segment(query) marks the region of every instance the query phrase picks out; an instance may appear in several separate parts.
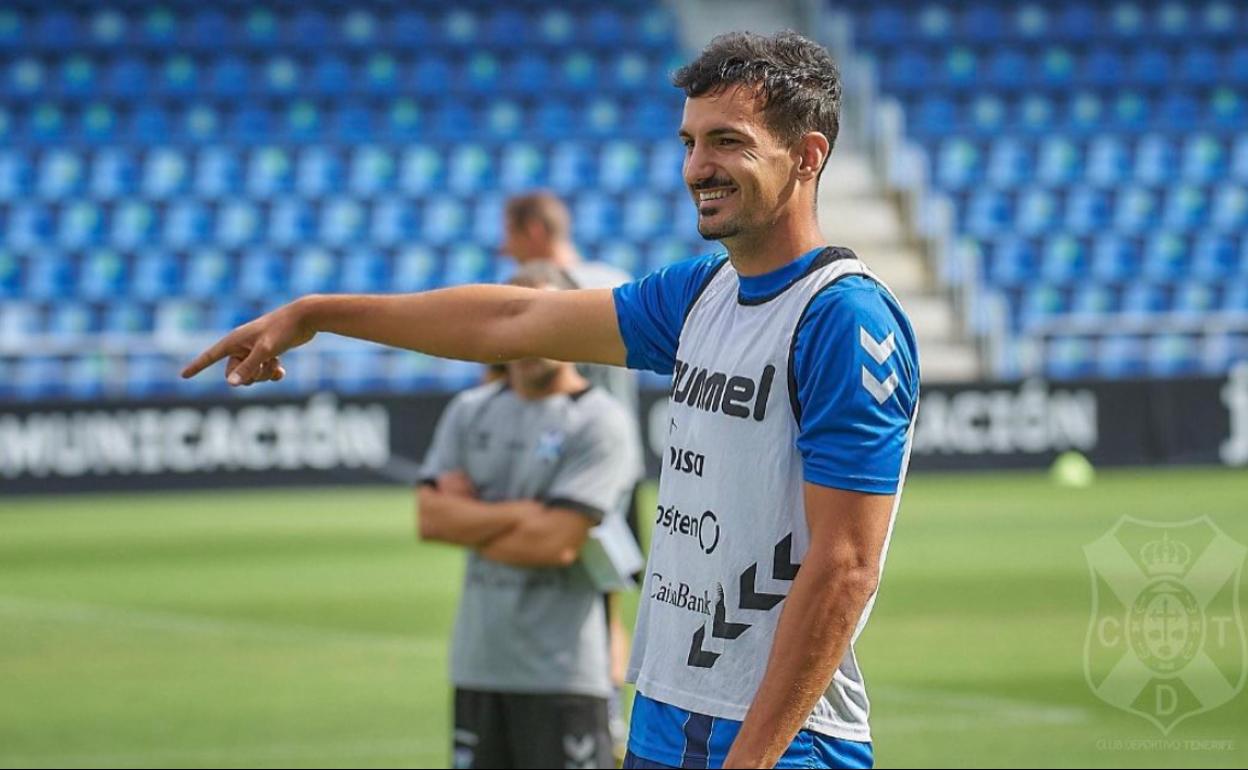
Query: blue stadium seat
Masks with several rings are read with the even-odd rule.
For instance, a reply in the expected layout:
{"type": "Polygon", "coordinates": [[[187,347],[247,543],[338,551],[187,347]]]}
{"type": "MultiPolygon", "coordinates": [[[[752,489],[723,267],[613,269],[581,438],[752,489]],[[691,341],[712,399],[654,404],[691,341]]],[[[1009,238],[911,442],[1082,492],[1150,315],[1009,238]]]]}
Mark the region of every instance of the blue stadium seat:
{"type": "Polygon", "coordinates": [[[494,99],[484,109],[484,116],[479,120],[484,126],[484,134],[489,140],[501,143],[519,138],[524,132],[525,114],[520,104],[510,99],[494,99]]]}
{"type": "Polygon", "coordinates": [[[1221,300],[1216,285],[1197,281],[1186,281],[1175,287],[1173,301],[1172,312],[1180,314],[1203,317],[1218,310],[1221,304],[1221,300]]]}
{"type": "Polygon", "coordinates": [[[99,75],[94,59],[82,54],[73,54],[60,63],[56,85],[56,90],[63,98],[78,99],[95,95],[99,89],[99,75]]]}
{"type": "Polygon", "coordinates": [[[574,230],[579,237],[591,241],[597,241],[616,234],[613,228],[615,209],[601,194],[590,191],[577,194],[571,206],[574,223],[574,230]]]}
{"type": "Polygon", "coordinates": [[[352,194],[366,199],[395,189],[398,171],[396,159],[392,153],[376,145],[359,145],[350,156],[347,187],[352,194]]]}
{"type": "Polygon", "coordinates": [[[214,248],[200,248],[188,254],[185,261],[185,272],[183,292],[186,296],[199,299],[210,299],[223,298],[233,291],[238,279],[238,273],[233,258],[214,248]]]}
{"type": "Polygon", "coordinates": [[[1152,229],[1159,213],[1158,196],[1155,190],[1139,187],[1121,188],[1115,200],[1114,228],[1123,233],[1141,233],[1152,229]]]}
{"type": "Polygon", "coordinates": [[[484,51],[478,51],[470,56],[464,64],[464,69],[462,80],[468,92],[478,95],[494,94],[498,91],[501,80],[501,66],[496,56],[484,51]]]}
{"type": "Polygon", "coordinates": [[[372,248],[358,247],[346,253],[341,262],[341,270],[336,290],[351,293],[375,293],[392,291],[389,278],[389,265],[385,254],[372,248]]]}
{"type": "Polygon", "coordinates": [[[436,252],[424,245],[408,245],[395,255],[392,270],[392,286],[388,291],[403,292],[422,291],[433,287],[442,279],[440,260],[436,252]]]}
{"type": "Polygon", "coordinates": [[[65,395],[66,389],[65,385],[67,380],[63,359],[53,356],[32,355],[19,358],[16,363],[12,389],[18,399],[33,400],[54,398],[65,395]]]}
{"type": "Polygon", "coordinates": [[[439,196],[430,198],[422,214],[422,235],[424,240],[430,243],[441,245],[462,241],[468,234],[468,218],[464,203],[452,197],[439,196]]]}
{"type": "Polygon", "coordinates": [[[1125,314],[1141,316],[1149,316],[1169,311],[1171,306],[1171,298],[1165,288],[1159,284],[1144,282],[1136,282],[1127,286],[1123,292],[1122,307],[1125,314]]]}
{"type": "Polygon", "coordinates": [[[1069,307],[1067,296],[1056,287],[1041,284],[1024,289],[1019,310],[1018,321],[1021,329],[1026,330],[1054,319],[1068,312],[1069,307]]]}
{"type": "Polygon", "coordinates": [[[518,192],[545,185],[546,181],[546,166],[548,153],[542,151],[532,144],[525,142],[512,142],[502,148],[499,164],[498,182],[502,190],[509,192],[518,192]]]}
{"type": "Polygon", "coordinates": [[[81,263],[77,293],[81,297],[97,300],[107,300],[124,295],[129,278],[127,261],[118,253],[109,249],[97,249],[85,255],[81,263]]]}
{"type": "Polygon", "coordinates": [[[981,151],[975,143],[963,138],[951,138],[942,142],[937,152],[935,178],[941,187],[954,189],[968,186],[979,181],[983,174],[981,151]]]}
{"type": "Polygon", "coordinates": [[[1186,239],[1174,232],[1163,231],[1152,234],[1145,240],[1143,268],[1142,273],[1147,278],[1163,281],[1172,281],[1182,279],[1187,273],[1190,250],[1186,239]]]}
{"type": "Polygon", "coordinates": [[[1061,136],[1051,136],[1041,141],[1038,152],[1036,172],[1038,180],[1047,185],[1053,186],[1071,184],[1077,181],[1082,171],[1082,165],[1078,146],[1069,139],[1061,136]]]}
{"type": "Polygon", "coordinates": [[[135,335],[150,334],[154,328],[154,319],[150,307],[147,303],[124,300],[110,302],[105,308],[101,323],[101,331],[106,334],[135,335]]]}
{"type": "Polygon", "coordinates": [[[348,10],[335,20],[336,26],[337,40],[339,44],[349,49],[360,50],[377,46],[380,42],[383,23],[368,7],[355,7],[348,10]]]}
{"type": "Polygon", "coordinates": [[[1132,175],[1132,155],[1125,141],[1119,136],[1112,134],[1101,134],[1092,139],[1088,147],[1085,171],[1086,178],[1097,185],[1117,185],[1129,180],[1132,175]]]}
{"type": "Polygon", "coordinates": [[[1117,282],[1131,279],[1138,276],[1143,259],[1139,242],[1135,239],[1114,234],[1103,234],[1094,239],[1093,244],[1091,272],[1094,278],[1102,281],[1117,282]]]}
{"type": "Polygon", "coordinates": [[[227,248],[237,248],[254,244],[260,240],[264,232],[263,212],[254,202],[244,199],[225,201],[218,209],[214,237],[215,242],[227,248]]]}
{"type": "Polygon", "coordinates": [[[578,142],[565,142],[555,145],[550,157],[549,180],[551,185],[557,192],[564,193],[571,192],[590,187],[597,183],[591,148],[578,142]]]}
{"type": "MultiPolygon", "coordinates": [[[[1083,278],[1087,273],[1089,262],[1086,246],[1080,239],[1067,235],[1059,235],[1046,238],[1041,260],[1040,277],[1046,281],[1053,283],[1073,283],[1083,278]]],[[[1047,231],[1039,228],[1037,234],[1047,231]]]]}
{"type": "Polygon", "coordinates": [[[211,236],[214,229],[213,215],[211,210],[202,204],[190,199],[181,199],[170,204],[165,213],[163,231],[161,235],[162,244],[173,247],[194,247],[203,245],[211,236]]]}
{"type": "MultiPolygon", "coordinates": [[[[1246,266],[1241,259],[1240,238],[1228,235],[1212,233],[1203,233],[1195,239],[1190,270],[1192,277],[1216,280],[1240,275],[1246,266]]],[[[1248,248],[1248,238],[1243,240],[1248,248]]]]}
{"type": "Polygon", "coordinates": [[[460,48],[472,48],[480,45],[480,18],[472,11],[467,8],[461,7],[447,13],[441,20],[439,36],[445,43],[460,48]]]}
{"type": "MultiPolygon", "coordinates": [[[[504,242],[504,213],[506,196],[493,192],[488,192],[475,197],[472,215],[471,236],[474,242],[489,247],[504,242]]],[[[504,275],[496,275],[490,280],[502,280],[504,275]]],[[[496,273],[501,262],[495,264],[496,273]]]]}
{"type": "Polygon", "coordinates": [[[1248,313],[1248,279],[1242,277],[1229,283],[1225,286],[1223,296],[1222,309],[1234,313],[1248,313]]]}
{"type": "Polygon", "coordinates": [[[22,262],[10,251],[0,249],[0,297],[9,300],[20,296],[23,283],[22,262]]]}
{"type": "Polygon", "coordinates": [[[1164,377],[1189,376],[1197,374],[1200,369],[1197,340],[1193,336],[1173,334],[1162,334],[1151,339],[1148,350],[1148,369],[1150,374],[1164,377]]]}
{"type": "Polygon", "coordinates": [[[57,247],[73,250],[102,244],[106,229],[105,212],[99,205],[86,199],[77,199],[61,209],[57,218],[54,240],[57,247]]]}
{"type": "Polygon", "coordinates": [[[184,195],[189,191],[191,183],[191,159],[181,151],[166,147],[153,149],[147,156],[143,168],[140,184],[140,190],[145,197],[154,200],[160,201],[184,195]]]}
{"type": "Polygon", "coordinates": [[[157,235],[158,216],[156,210],[149,204],[140,200],[128,200],[119,204],[114,211],[107,240],[113,247],[130,250],[143,246],[154,241],[157,235]]]}
{"type": "Polygon", "coordinates": [[[275,302],[275,298],[286,296],[289,292],[288,258],[269,249],[253,249],[242,252],[238,266],[238,279],[236,292],[241,299],[269,303],[275,302]]]}
{"type": "Polygon", "coordinates": [[[1210,219],[1210,224],[1215,231],[1227,233],[1243,233],[1248,230],[1248,184],[1222,184],[1215,190],[1210,219]]]}
{"type": "Polygon", "coordinates": [[[75,300],[64,300],[49,305],[47,320],[47,332],[53,336],[68,340],[85,336],[98,332],[100,324],[94,309],[90,304],[75,300]]]}
{"type": "Polygon", "coordinates": [[[1168,137],[1155,134],[1151,134],[1141,138],[1136,146],[1135,155],[1134,179],[1139,182],[1156,185],[1168,183],[1178,177],[1179,167],[1179,152],[1175,142],[1168,137]]]}
{"type": "Polygon", "coordinates": [[[265,146],[257,148],[251,152],[246,162],[244,189],[249,196],[256,199],[267,200],[279,195],[287,195],[294,191],[294,164],[290,152],[283,148],[274,146],[265,146]]]}
{"type": "Polygon", "coordinates": [[[296,295],[332,292],[338,290],[338,263],[335,255],[320,247],[307,247],[295,253],[290,272],[290,292],[296,295]]]}
{"type": "Polygon", "coordinates": [[[1116,378],[1139,377],[1146,372],[1144,343],[1138,336],[1114,335],[1103,339],[1098,349],[1097,364],[1097,373],[1104,377],[1116,378]]]}
{"type": "Polygon", "coordinates": [[[485,282],[494,279],[494,261],[485,249],[477,245],[469,243],[462,243],[454,246],[447,252],[443,278],[450,285],[485,282]]]}
{"type": "Polygon", "coordinates": [[[657,190],[668,192],[684,192],[686,188],[682,169],[685,153],[683,146],[677,141],[669,139],[653,144],[650,154],[649,171],[648,175],[649,183],[657,190]]]}
{"type": "Polygon", "coordinates": [[[445,182],[445,160],[442,154],[432,146],[424,145],[415,145],[405,150],[399,162],[398,187],[401,192],[411,195],[420,195],[440,188],[445,182]]]}
{"type": "Polygon", "coordinates": [[[1098,188],[1079,186],[1071,189],[1066,199],[1065,225],[1075,232],[1085,234],[1095,234],[1109,225],[1112,213],[1110,196],[1108,192],[1098,188]]]}
{"type": "Polygon", "coordinates": [[[132,274],[132,279],[129,285],[129,294],[136,299],[153,300],[175,295],[181,290],[182,276],[179,262],[168,253],[157,251],[150,251],[141,254],[135,258],[132,274]]]}
{"type": "Polygon", "coordinates": [[[625,238],[634,241],[645,241],[658,236],[671,234],[671,211],[664,196],[634,191],[624,198],[622,232],[625,238]]]}
{"type": "Polygon", "coordinates": [[[1099,320],[1119,312],[1119,298],[1115,290],[1108,286],[1098,283],[1082,282],[1075,287],[1071,303],[1071,315],[1080,317],[1099,320]]]}
{"type": "Polygon", "coordinates": [[[473,143],[464,143],[455,147],[450,156],[447,168],[447,188],[458,194],[468,196],[493,186],[496,173],[493,160],[488,151],[481,145],[473,143]]]}
{"type": "Polygon", "coordinates": [[[1228,154],[1223,143],[1210,134],[1201,133],[1188,137],[1183,144],[1181,164],[1181,174],[1183,179],[1190,182],[1207,183],[1226,176],[1228,171],[1228,154]]]}
{"type": "Polygon", "coordinates": [[[37,192],[42,199],[53,201],[61,201],[68,198],[80,196],[85,186],[84,158],[71,150],[55,149],[44,154],[37,173],[37,192]]]}
{"type": "Polygon", "coordinates": [[[1180,185],[1168,189],[1166,193],[1166,201],[1161,220],[1162,226],[1176,230],[1191,230],[1200,228],[1207,222],[1209,215],[1209,200],[1203,187],[1189,185],[1180,185]]]}
{"type": "Polygon", "coordinates": [[[1061,220],[1061,209],[1058,196],[1052,190],[1041,188],[1031,188],[1019,192],[1013,222],[1021,233],[1029,235],[1039,235],[1051,232],[1058,226],[1061,220]]]}
{"type": "Polygon", "coordinates": [[[1063,336],[1050,339],[1046,349],[1045,371],[1048,376],[1063,379],[1073,379],[1089,377],[1094,373],[1096,360],[1094,342],[1086,337],[1063,336]]]}
{"type": "Polygon", "coordinates": [[[34,254],[27,260],[26,281],[23,294],[28,298],[42,300],[58,300],[73,295],[76,278],[76,269],[75,260],[61,250],[49,250],[34,254]]]}
{"type": "Polygon", "coordinates": [[[356,198],[342,196],[328,199],[321,206],[317,236],[318,242],[335,246],[344,246],[360,242],[367,230],[368,220],[364,207],[356,198]]]}
{"type": "Polygon", "coordinates": [[[14,202],[28,199],[34,187],[35,174],[31,158],[27,154],[16,149],[8,149],[0,148],[0,202],[14,202]]]}
{"type": "Polygon", "coordinates": [[[562,58],[559,64],[556,87],[574,93],[584,93],[597,90],[599,84],[597,63],[593,56],[583,50],[573,50],[562,58]]]}
{"type": "Polygon", "coordinates": [[[1004,192],[981,189],[972,193],[967,208],[966,231],[972,235],[981,236],[990,236],[1011,228],[1014,220],[1014,209],[1013,202],[1004,192]]]}
{"type": "Polygon", "coordinates": [[[270,209],[266,242],[283,247],[313,241],[316,230],[317,215],[312,205],[306,200],[284,196],[275,200],[270,209]]]}
{"type": "Polygon", "coordinates": [[[375,245],[392,246],[404,245],[420,237],[420,231],[414,203],[401,197],[388,196],[379,199],[373,204],[368,230],[368,241],[375,245]]]}
{"type": "Polygon", "coordinates": [[[387,96],[394,96],[403,90],[404,85],[398,60],[388,52],[377,52],[368,57],[363,63],[358,83],[362,84],[362,89],[371,94],[387,96]]]}
{"type": "Polygon", "coordinates": [[[598,178],[604,189],[617,192],[644,187],[646,176],[641,149],[634,144],[623,141],[613,141],[604,146],[600,155],[598,178]]]}
{"type": "Polygon", "coordinates": [[[989,284],[995,286],[1014,286],[1034,279],[1039,273],[1039,251],[1034,240],[1021,238],[1014,235],[1008,235],[985,244],[982,252],[984,263],[984,276],[989,284]]]}
{"type": "Polygon", "coordinates": [[[311,197],[316,197],[340,191],[345,183],[345,174],[343,166],[343,160],[339,154],[325,147],[314,146],[300,152],[296,168],[296,189],[299,194],[311,197]]]}

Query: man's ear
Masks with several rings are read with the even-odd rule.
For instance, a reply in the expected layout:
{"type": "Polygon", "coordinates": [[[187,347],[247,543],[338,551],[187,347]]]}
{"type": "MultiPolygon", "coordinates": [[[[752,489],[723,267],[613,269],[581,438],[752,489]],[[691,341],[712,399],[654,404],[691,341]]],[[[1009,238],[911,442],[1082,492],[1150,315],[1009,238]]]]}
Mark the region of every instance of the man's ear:
{"type": "Polygon", "coordinates": [[[799,179],[805,181],[812,181],[817,178],[828,158],[830,151],[830,144],[826,136],[820,132],[808,132],[799,139],[795,147],[798,162],[797,173],[799,179]]]}

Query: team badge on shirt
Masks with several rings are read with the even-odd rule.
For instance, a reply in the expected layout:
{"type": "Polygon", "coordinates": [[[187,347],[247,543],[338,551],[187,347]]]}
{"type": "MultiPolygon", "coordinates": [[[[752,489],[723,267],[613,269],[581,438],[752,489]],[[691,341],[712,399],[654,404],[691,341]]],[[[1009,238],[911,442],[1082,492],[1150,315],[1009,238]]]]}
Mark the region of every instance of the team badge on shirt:
{"type": "Polygon", "coordinates": [[[535,449],[535,454],[538,459],[549,462],[555,462],[561,454],[565,438],[564,432],[554,429],[548,429],[539,436],[535,449]]]}

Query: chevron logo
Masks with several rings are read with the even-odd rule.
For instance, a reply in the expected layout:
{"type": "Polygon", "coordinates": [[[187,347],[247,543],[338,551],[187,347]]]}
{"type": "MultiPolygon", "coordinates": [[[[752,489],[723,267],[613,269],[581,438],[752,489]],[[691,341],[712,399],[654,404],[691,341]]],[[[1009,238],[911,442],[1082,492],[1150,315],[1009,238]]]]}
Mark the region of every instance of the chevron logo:
{"type": "Polygon", "coordinates": [[[712,668],[721,654],[704,650],[703,645],[706,631],[705,626],[700,626],[695,632],[692,639],[687,664],[691,667],[712,668]]]}
{"type": "Polygon", "coordinates": [[[882,404],[890,398],[899,385],[899,378],[895,372],[891,372],[889,376],[883,381],[877,380],[864,365],[862,371],[862,385],[872,396],[878,404],[882,404]]]}
{"type": "Polygon", "coordinates": [[[869,332],[864,327],[860,326],[860,345],[876,363],[882,365],[896,350],[895,332],[889,332],[882,342],[877,342],[869,332]]]}
{"type": "MultiPolygon", "coordinates": [[[[761,592],[756,589],[758,566],[757,562],[748,567],[740,576],[740,597],[738,603],[740,610],[770,611],[784,599],[786,595],[761,592]]],[[[728,641],[735,640],[748,630],[752,624],[732,622],[727,619],[727,606],[722,586],[720,585],[711,628],[711,637],[728,641]]],[[[792,562],[792,532],[775,545],[773,553],[772,573],[775,580],[793,581],[801,566],[792,562]]],[[[712,668],[722,654],[705,650],[703,646],[706,638],[706,626],[702,625],[693,634],[686,665],[701,668],[712,668]]]]}

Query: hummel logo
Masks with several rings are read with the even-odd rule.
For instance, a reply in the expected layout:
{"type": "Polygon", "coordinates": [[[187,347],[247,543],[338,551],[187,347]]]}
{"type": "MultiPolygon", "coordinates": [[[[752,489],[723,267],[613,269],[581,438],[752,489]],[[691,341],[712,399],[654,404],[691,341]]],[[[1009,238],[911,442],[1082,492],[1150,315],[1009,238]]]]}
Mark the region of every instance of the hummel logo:
{"type": "Polygon", "coordinates": [[[882,342],[877,342],[865,328],[860,326],[860,344],[877,364],[883,364],[896,350],[895,334],[891,331],[882,342]]]}
{"type": "Polygon", "coordinates": [[[864,365],[862,371],[862,385],[874,398],[878,404],[882,404],[889,399],[899,385],[899,378],[895,372],[890,373],[889,377],[882,381],[877,380],[864,365]]]}

